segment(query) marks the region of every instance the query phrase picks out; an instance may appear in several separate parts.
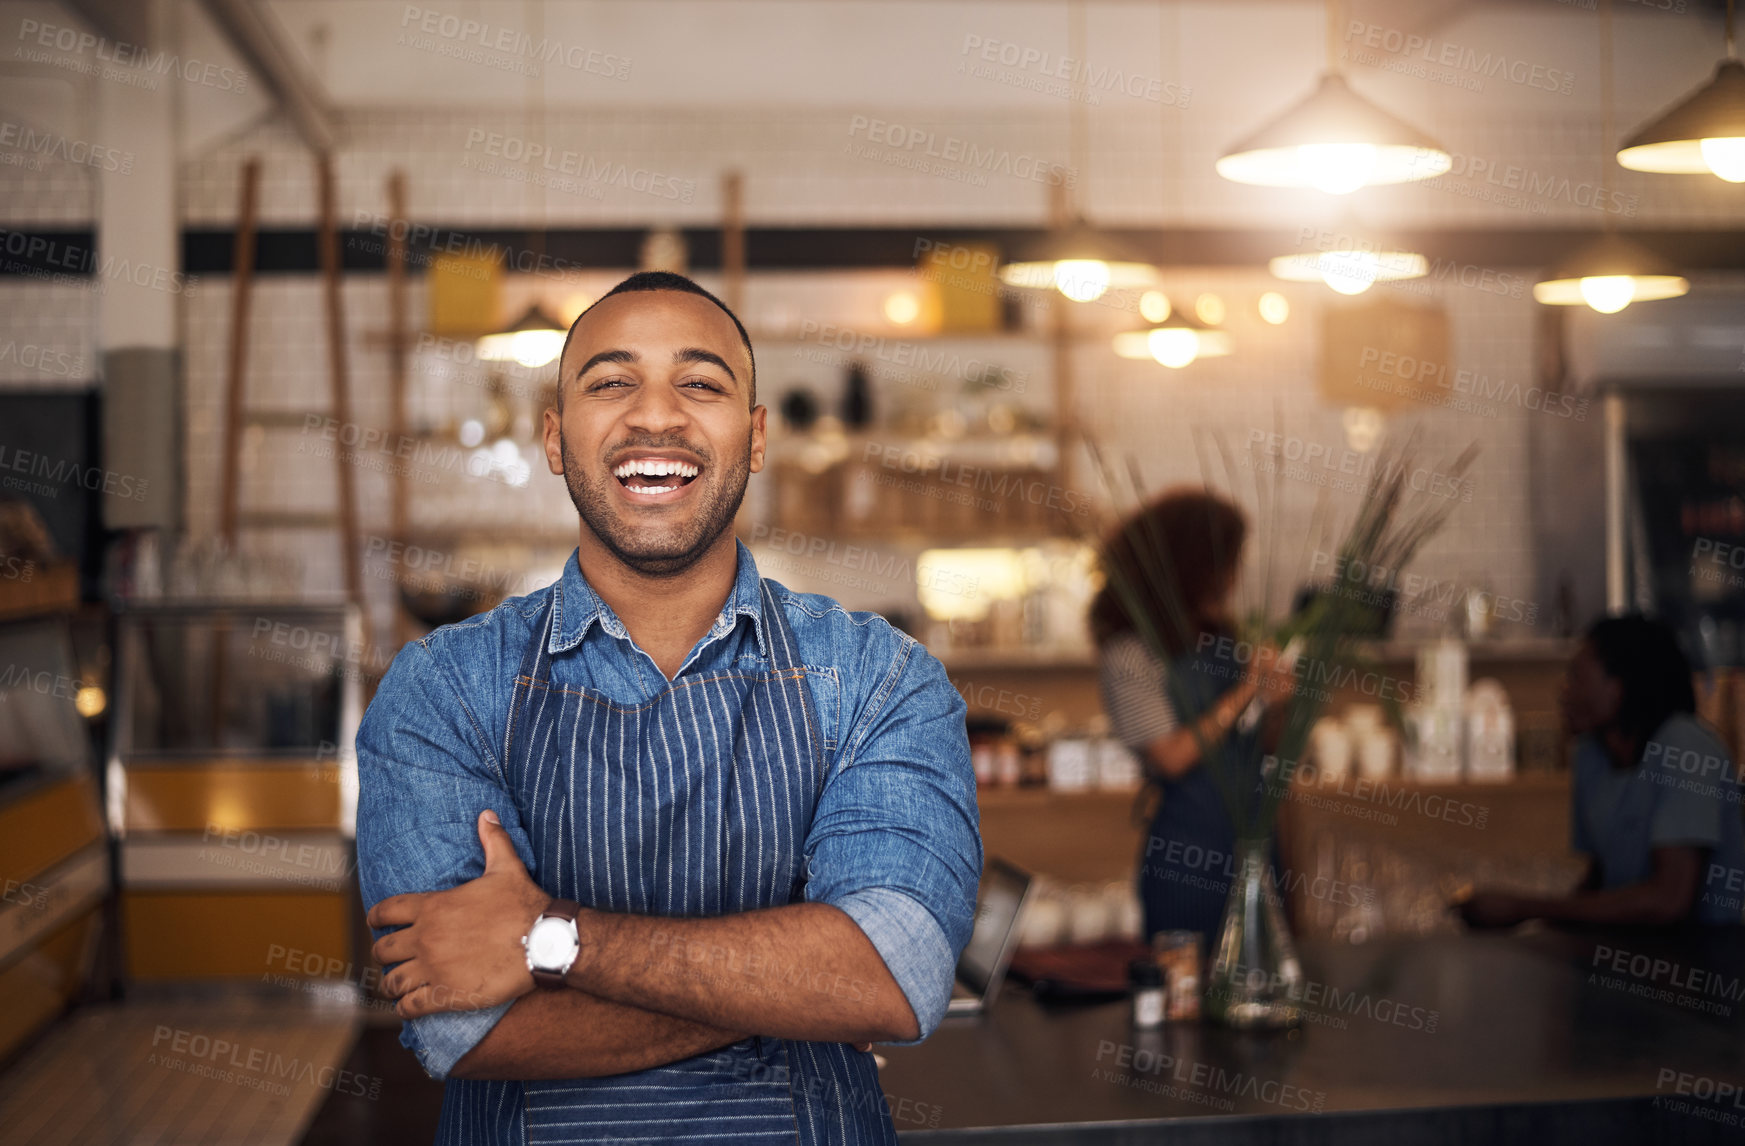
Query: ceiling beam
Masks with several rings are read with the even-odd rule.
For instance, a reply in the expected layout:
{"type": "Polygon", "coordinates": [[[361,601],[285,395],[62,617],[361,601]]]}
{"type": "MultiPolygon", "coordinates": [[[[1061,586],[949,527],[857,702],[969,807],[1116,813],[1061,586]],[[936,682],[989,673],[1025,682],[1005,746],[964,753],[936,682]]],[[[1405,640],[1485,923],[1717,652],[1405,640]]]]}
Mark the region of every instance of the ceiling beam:
{"type": "Polygon", "coordinates": [[[202,7],[275,96],[305,144],[317,152],[331,152],[336,144],[331,112],[315,81],[306,74],[270,16],[253,0],[201,0],[202,7]]]}
{"type": "MultiPolygon", "coordinates": [[[[1050,235],[1046,229],[940,225],[909,227],[748,227],[747,266],[753,270],[913,269],[920,253],[933,245],[988,244],[1005,258],[1020,259],[1036,255],[1050,235]]],[[[539,265],[551,272],[636,267],[646,227],[528,229],[419,226],[408,239],[408,268],[415,272],[427,266],[433,251],[503,249],[524,267],[539,265]]],[[[1394,238],[1433,262],[1436,273],[1481,280],[1484,268],[1528,270],[1550,266],[1599,234],[1592,228],[1445,228],[1393,233],[1394,238]]],[[[1168,267],[1219,267],[1264,269],[1272,256],[1317,251],[1322,233],[1312,228],[1128,228],[1109,232],[1158,265],[1168,267]]],[[[1745,271],[1745,230],[1636,230],[1626,234],[1686,271],[1745,271]]],[[[312,273],[316,268],[314,232],[304,229],[265,229],[258,238],[256,269],[263,273],[312,273]]],[[[226,274],[232,266],[233,231],[222,228],[185,228],[182,235],[184,268],[188,273],[226,274]]],[[[384,267],[385,238],[364,230],[345,232],[344,265],[350,271],[377,271],[384,267]]],[[[692,270],[715,271],[723,264],[719,231],[714,227],[683,228],[692,270]]]]}

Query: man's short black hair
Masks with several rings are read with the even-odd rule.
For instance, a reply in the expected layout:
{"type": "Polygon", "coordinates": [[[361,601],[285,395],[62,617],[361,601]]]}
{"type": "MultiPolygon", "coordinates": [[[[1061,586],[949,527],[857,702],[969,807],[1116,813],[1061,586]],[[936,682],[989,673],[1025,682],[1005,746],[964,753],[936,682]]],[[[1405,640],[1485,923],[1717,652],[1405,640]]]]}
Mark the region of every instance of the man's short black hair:
{"type": "MultiPolygon", "coordinates": [[[[756,409],[755,357],[747,330],[735,313],[716,296],[686,276],[667,271],[645,271],[635,273],[623,280],[583,311],[571,326],[559,357],[560,365],[566,353],[576,326],[587,313],[602,302],[616,295],[635,292],[676,291],[694,294],[704,298],[719,308],[731,319],[741,338],[751,364],[751,376],[749,380],[750,408],[756,409]]],[[[564,389],[560,375],[558,390],[558,410],[562,410],[564,389]]]]}
{"type": "Polygon", "coordinates": [[[1696,707],[1691,664],[1680,647],[1676,632],[1663,621],[1635,613],[1599,619],[1585,632],[1607,675],[1619,681],[1623,691],[1616,720],[1623,733],[1645,741],[1674,713],[1693,713],[1696,707]]]}

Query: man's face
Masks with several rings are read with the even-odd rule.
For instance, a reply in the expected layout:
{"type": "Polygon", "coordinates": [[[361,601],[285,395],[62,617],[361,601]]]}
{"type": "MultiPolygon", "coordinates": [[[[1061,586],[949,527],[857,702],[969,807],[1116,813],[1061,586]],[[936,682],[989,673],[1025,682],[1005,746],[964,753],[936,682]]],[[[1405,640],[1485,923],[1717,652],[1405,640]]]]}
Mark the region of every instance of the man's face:
{"type": "Polygon", "coordinates": [[[727,531],[740,504],[751,473],[763,469],[766,409],[749,410],[751,360],[730,317],[708,300],[682,291],[629,292],[603,300],[581,320],[559,365],[564,411],[546,410],[543,440],[551,472],[562,474],[584,524],[619,561],[645,575],[670,576],[685,571],[727,531]]]}
{"type": "Polygon", "coordinates": [[[1584,735],[1606,728],[1616,719],[1622,696],[1622,683],[1609,675],[1589,642],[1582,642],[1570,661],[1560,696],[1560,702],[1565,730],[1574,735],[1584,735]]]}

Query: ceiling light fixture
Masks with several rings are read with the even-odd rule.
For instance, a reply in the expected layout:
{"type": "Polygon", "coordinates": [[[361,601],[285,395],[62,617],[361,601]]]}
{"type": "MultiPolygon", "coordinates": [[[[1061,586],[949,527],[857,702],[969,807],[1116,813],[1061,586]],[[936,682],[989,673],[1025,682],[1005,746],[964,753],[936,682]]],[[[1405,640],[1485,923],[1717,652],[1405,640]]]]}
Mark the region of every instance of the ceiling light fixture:
{"type": "Polygon", "coordinates": [[[1226,332],[1207,329],[1200,323],[1178,316],[1176,322],[1166,325],[1119,333],[1114,336],[1113,347],[1118,356],[1134,360],[1151,360],[1171,369],[1180,369],[1202,358],[1228,356],[1234,345],[1226,332]]]}
{"type": "Polygon", "coordinates": [[[1725,57],[1717,67],[1713,80],[1678,102],[1673,108],[1637,131],[1617,152],[1617,162],[1624,167],[1642,172],[1713,174],[1730,183],[1745,183],[1745,65],[1738,59],[1735,45],[1733,1],[1728,0],[1725,19],[1725,57]]]}
{"type": "MultiPolygon", "coordinates": [[[[1056,211],[1051,220],[1056,228],[1035,250],[1036,258],[1002,265],[999,276],[1009,286],[1040,290],[1053,289],[1074,302],[1094,302],[1111,290],[1142,289],[1157,284],[1158,269],[1122,244],[1091,227],[1079,211],[1073,211],[1065,227],[1060,227],[1068,200],[1065,187],[1057,187],[1056,211]]],[[[1084,101],[1076,100],[1070,102],[1068,128],[1069,146],[1079,194],[1085,195],[1089,174],[1084,101]]],[[[1068,45],[1071,58],[1084,59],[1084,16],[1082,0],[1076,0],[1069,10],[1068,45]]]]}
{"type": "Polygon", "coordinates": [[[567,328],[545,311],[541,303],[534,303],[515,322],[504,328],[480,338],[477,343],[477,354],[480,359],[491,361],[513,361],[528,369],[543,367],[559,356],[567,334],[567,328]]]}
{"type": "Polygon", "coordinates": [[[1549,278],[1534,285],[1534,299],[1545,305],[1586,305],[1603,314],[1617,313],[1633,302],[1661,300],[1687,294],[1690,285],[1670,264],[1640,244],[1610,232],[1583,247],[1555,267],[1549,278]]]}
{"type": "Polygon", "coordinates": [[[1000,271],[1001,280],[1011,286],[1032,289],[1052,289],[1077,302],[1094,302],[1110,290],[1137,289],[1156,285],[1158,270],[1121,244],[1089,226],[1081,217],[1075,217],[1070,226],[1043,239],[1033,259],[1005,264],[1000,271]]]}
{"type": "Polygon", "coordinates": [[[1282,256],[1271,259],[1267,267],[1274,277],[1287,281],[1321,282],[1342,295],[1362,294],[1376,283],[1424,277],[1430,267],[1424,255],[1405,249],[1403,244],[1371,233],[1349,221],[1335,230],[1337,241],[1333,249],[1282,256]]]}
{"type": "MultiPolygon", "coordinates": [[[[1611,214],[1603,215],[1603,233],[1555,266],[1548,278],[1535,284],[1533,295],[1538,302],[1549,305],[1586,305],[1600,314],[1615,314],[1636,301],[1652,301],[1682,296],[1689,291],[1689,283],[1670,264],[1640,244],[1611,231],[1611,214]]],[[[1612,60],[1610,0],[1603,0],[1601,15],[1601,53],[1600,70],[1602,115],[1601,202],[1610,201],[1612,157],[1607,149],[1612,138],[1612,60]]]]}
{"type": "Polygon", "coordinates": [[[1439,142],[1352,91],[1338,65],[1338,4],[1327,0],[1326,69],[1315,92],[1240,142],[1216,162],[1216,171],[1227,180],[1253,185],[1314,188],[1330,194],[1347,194],[1362,187],[1430,179],[1450,171],[1453,157],[1439,142]]]}

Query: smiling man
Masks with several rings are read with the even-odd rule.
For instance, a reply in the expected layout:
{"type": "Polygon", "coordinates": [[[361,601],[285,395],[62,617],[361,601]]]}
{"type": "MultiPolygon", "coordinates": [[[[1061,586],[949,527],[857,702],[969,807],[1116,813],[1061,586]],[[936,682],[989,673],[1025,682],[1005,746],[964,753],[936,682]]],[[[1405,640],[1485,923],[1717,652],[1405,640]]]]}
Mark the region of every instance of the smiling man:
{"type": "Polygon", "coordinates": [[[766,409],[756,404],[753,351],[742,324],[718,299],[682,276],[655,271],[629,277],[576,320],[560,360],[557,406],[545,412],[544,445],[551,472],[563,476],[580,517],[580,543],[558,583],[406,646],[387,673],[358,733],[360,881],[388,991],[399,998],[403,1041],[445,1086],[439,1142],[559,1143],[591,1141],[893,1142],[895,1132],[868,1044],[924,1039],[941,1019],[970,926],[982,857],[962,701],[934,657],[881,619],[763,579],[730,528],[750,476],[764,466],[766,409]]]}

